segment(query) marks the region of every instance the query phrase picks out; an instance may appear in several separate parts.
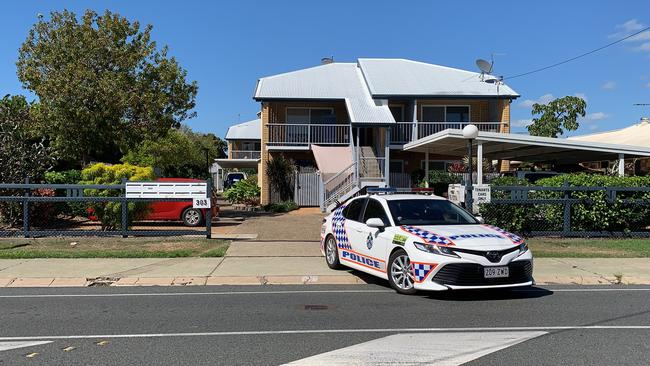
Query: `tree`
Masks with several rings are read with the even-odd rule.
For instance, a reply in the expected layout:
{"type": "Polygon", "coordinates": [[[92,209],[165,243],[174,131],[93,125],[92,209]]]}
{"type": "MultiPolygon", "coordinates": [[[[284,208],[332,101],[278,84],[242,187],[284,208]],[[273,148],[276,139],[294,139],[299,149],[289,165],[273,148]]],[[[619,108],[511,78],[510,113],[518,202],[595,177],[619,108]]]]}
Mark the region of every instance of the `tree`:
{"type": "Polygon", "coordinates": [[[586,104],[585,100],[581,98],[572,96],[564,96],[566,97],[556,99],[546,104],[535,103],[532,108],[532,115],[541,115],[532,119],[533,123],[527,127],[530,134],[535,136],[556,137],[563,134],[564,130],[569,131],[575,130],[580,126],[576,118],[585,116],[586,104]]]}
{"type": "Polygon", "coordinates": [[[159,49],[151,37],[152,25],[147,25],[142,29],[137,21],[131,22],[118,14],[106,11],[102,16],[88,9],[79,20],[75,13],[65,10],[61,12],[52,12],[49,20],[41,20],[33,26],[20,49],[17,64],[18,76],[24,87],[38,95],[44,119],[40,127],[62,159],[84,164],[91,159],[116,161],[119,156],[116,152],[127,150],[146,138],[154,139],[165,134],[172,127],[178,127],[183,120],[194,116],[195,97],[198,89],[196,82],[186,82],[187,72],[179,66],[175,58],[167,55],[167,46],[159,49]]]}
{"type": "Polygon", "coordinates": [[[281,156],[273,157],[268,163],[265,174],[267,174],[271,188],[276,192],[277,192],[281,201],[288,201],[293,199],[293,186],[292,181],[295,170],[295,162],[280,155],[281,156]]]}
{"type": "MultiPolygon", "coordinates": [[[[42,137],[39,137],[32,133],[32,126],[38,114],[38,104],[29,104],[23,96],[7,96],[0,99],[0,183],[23,183],[25,178],[29,178],[34,182],[43,178],[43,174],[52,167],[53,161],[51,150],[44,145],[42,137]]],[[[22,219],[21,207],[19,203],[5,202],[0,202],[0,222],[15,224],[22,219]]],[[[0,190],[0,195],[15,195],[23,193],[9,190],[0,190]]]]}
{"type": "Polygon", "coordinates": [[[206,149],[210,163],[215,158],[225,157],[226,142],[212,134],[202,134],[194,132],[188,127],[184,126],[180,129],[170,129],[165,137],[153,140],[145,140],[133,149],[129,150],[121,160],[131,164],[145,166],[152,166],[160,170],[160,175],[165,177],[208,178],[208,173],[206,163],[206,149]]]}

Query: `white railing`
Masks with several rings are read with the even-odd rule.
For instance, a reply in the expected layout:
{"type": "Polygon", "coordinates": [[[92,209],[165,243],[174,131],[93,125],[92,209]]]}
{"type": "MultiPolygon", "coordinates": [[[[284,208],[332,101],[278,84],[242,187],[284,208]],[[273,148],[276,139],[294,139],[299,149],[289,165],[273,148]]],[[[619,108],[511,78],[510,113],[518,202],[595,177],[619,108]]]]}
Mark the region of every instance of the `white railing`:
{"type": "Polygon", "coordinates": [[[234,150],[230,152],[230,159],[260,159],[261,157],[261,151],[256,151],[238,150],[234,150]]]}
{"type": "Polygon", "coordinates": [[[385,158],[381,157],[359,157],[359,175],[360,179],[365,180],[383,180],[385,171],[385,158]]]}
{"type": "Polygon", "coordinates": [[[479,131],[492,132],[501,132],[507,123],[508,122],[416,122],[398,122],[391,126],[391,144],[403,144],[449,129],[461,129],[470,124],[476,125],[479,131]]]}
{"type": "Polygon", "coordinates": [[[312,144],[339,145],[346,145],[350,144],[350,124],[295,124],[275,123],[273,124],[268,124],[269,133],[268,146],[308,146],[312,144]]]}
{"type": "Polygon", "coordinates": [[[356,174],[356,167],[357,163],[353,162],[339,172],[323,181],[322,185],[321,194],[322,194],[321,209],[324,210],[333,203],[334,203],[341,197],[353,189],[358,184],[358,180],[356,174]]]}

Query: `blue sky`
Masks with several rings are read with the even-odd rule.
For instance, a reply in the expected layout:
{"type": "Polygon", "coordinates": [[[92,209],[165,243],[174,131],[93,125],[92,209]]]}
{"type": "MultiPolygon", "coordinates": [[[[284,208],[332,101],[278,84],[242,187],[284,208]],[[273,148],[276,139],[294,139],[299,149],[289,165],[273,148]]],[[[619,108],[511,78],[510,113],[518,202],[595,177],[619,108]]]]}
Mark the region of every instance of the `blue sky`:
{"type": "MultiPolygon", "coordinates": [[[[88,1],[22,1],[5,2],[0,16],[0,94],[25,94],[16,76],[15,63],[18,49],[38,14],[66,8],[81,14],[86,7],[99,11],[109,9],[130,19],[154,25],[153,37],[160,44],[165,44],[188,72],[190,80],[198,80],[197,117],[186,122],[196,130],[224,135],[228,125],[254,118],[260,106],[251,99],[256,80],[260,77],[317,65],[323,56],[333,56],[338,61],[353,61],[360,57],[400,57],[475,71],[474,60],[495,54],[495,74],[505,76],[518,74],[568,58],[600,46],[650,24],[650,2],[646,1],[479,1],[452,2],[342,1],[88,1]]],[[[574,62],[536,74],[511,80],[508,84],[522,95],[512,106],[512,125],[523,126],[530,117],[531,103],[567,95],[580,95],[588,100],[588,115],[577,133],[586,133],[623,127],[637,122],[642,115],[650,115],[650,107],[635,107],[632,103],[650,103],[650,32],[574,62]]]]}

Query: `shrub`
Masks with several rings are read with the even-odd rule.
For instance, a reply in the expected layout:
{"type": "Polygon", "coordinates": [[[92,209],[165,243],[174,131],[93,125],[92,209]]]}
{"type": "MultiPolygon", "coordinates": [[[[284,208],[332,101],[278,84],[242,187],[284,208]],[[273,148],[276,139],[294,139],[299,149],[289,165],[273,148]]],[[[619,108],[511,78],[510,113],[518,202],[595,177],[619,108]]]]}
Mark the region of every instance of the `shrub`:
{"type": "Polygon", "coordinates": [[[236,182],[234,185],[223,193],[224,198],[233,203],[252,205],[259,205],[260,197],[260,189],[257,183],[257,177],[248,177],[247,179],[236,182]]]}
{"type": "Polygon", "coordinates": [[[279,213],[283,213],[295,210],[299,208],[299,207],[295,202],[291,201],[285,201],[278,203],[274,203],[268,204],[263,207],[265,211],[279,213]]]}
{"type": "MultiPolygon", "coordinates": [[[[439,170],[429,171],[428,181],[429,183],[429,187],[433,188],[435,195],[441,195],[447,192],[449,184],[456,184],[461,182],[461,177],[457,175],[449,173],[445,171],[439,170]]],[[[425,183],[423,180],[420,184],[421,187],[425,187],[425,183]]]]}
{"type": "MultiPolygon", "coordinates": [[[[126,164],[109,165],[101,163],[97,163],[89,166],[82,170],[82,184],[120,184],[123,179],[134,181],[148,181],[156,179],[152,167],[142,167],[126,164]]],[[[102,226],[102,230],[114,230],[121,227],[121,202],[94,202],[90,206],[95,215],[101,222],[102,226]]],[[[149,203],[145,202],[128,202],[128,224],[145,217],[149,208],[149,203]]],[[[114,196],[118,193],[114,190],[85,189],[84,196],[107,197],[114,196]]]]}
{"type": "Polygon", "coordinates": [[[51,171],[45,173],[45,182],[49,184],[77,184],[81,179],[81,170],[70,169],[72,170],[60,171],[51,171]]]}
{"type": "Polygon", "coordinates": [[[281,155],[272,158],[268,163],[266,170],[266,173],[269,179],[271,189],[275,190],[280,195],[280,200],[285,201],[291,200],[293,197],[293,186],[292,181],[295,170],[295,164],[293,160],[284,158],[286,157],[281,155]]]}
{"type": "MultiPolygon", "coordinates": [[[[570,198],[586,200],[585,202],[572,204],[570,213],[571,229],[575,231],[598,231],[623,232],[645,228],[650,226],[650,206],[623,203],[623,199],[650,199],[650,192],[618,192],[614,201],[609,201],[605,190],[596,191],[571,191],[570,198]]],[[[481,205],[481,213],[488,222],[508,230],[523,233],[537,230],[544,231],[561,231],[563,226],[564,204],[490,204],[481,205]]],[[[650,177],[618,177],[582,174],[565,174],[538,180],[535,185],[553,187],[562,187],[565,183],[573,187],[581,186],[588,187],[650,187],[650,177]]],[[[551,199],[564,197],[564,191],[528,191],[528,198],[551,199]]],[[[492,180],[492,185],[530,185],[527,181],[511,177],[504,177],[492,180]]],[[[506,192],[492,191],[492,198],[506,198],[506,192]]]]}
{"type": "MultiPolygon", "coordinates": [[[[81,180],[81,170],[73,170],[45,172],[45,182],[49,184],[78,184],[81,180]]],[[[88,205],[84,202],[57,202],[54,204],[55,208],[52,214],[55,215],[61,214],[69,216],[84,216],[86,213],[88,205]]],[[[55,190],[56,196],[65,196],[66,192],[64,189],[55,190]]]]}

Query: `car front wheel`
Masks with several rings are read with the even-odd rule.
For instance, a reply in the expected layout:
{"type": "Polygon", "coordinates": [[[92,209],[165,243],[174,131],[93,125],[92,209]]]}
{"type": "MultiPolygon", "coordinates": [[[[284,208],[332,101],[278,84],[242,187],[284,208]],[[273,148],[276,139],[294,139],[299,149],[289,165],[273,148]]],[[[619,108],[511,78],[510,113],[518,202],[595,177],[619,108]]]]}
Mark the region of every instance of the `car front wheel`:
{"type": "Polygon", "coordinates": [[[413,294],[417,291],[414,287],[415,278],[414,277],[413,266],[406,251],[399,249],[392,253],[389,259],[388,272],[388,277],[391,287],[401,294],[413,294]]]}
{"type": "Polygon", "coordinates": [[[342,267],[339,260],[338,251],[337,247],[336,242],[333,236],[329,235],[326,239],[325,246],[325,255],[327,264],[329,268],[334,269],[341,269],[342,267]]]}
{"type": "Polygon", "coordinates": [[[185,226],[195,227],[201,225],[203,221],[203,215],[201,211],[197,209],[192,208],[188,208],[183,212],[182,216],[182,220],[185,226]]]}

